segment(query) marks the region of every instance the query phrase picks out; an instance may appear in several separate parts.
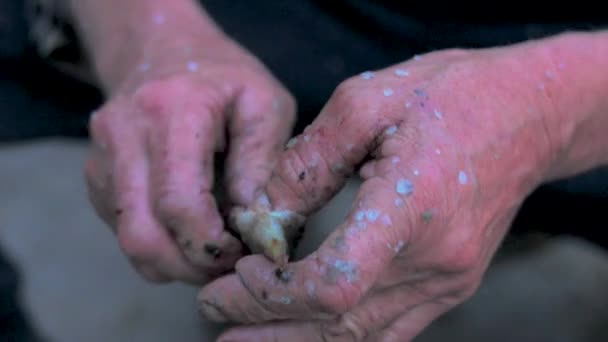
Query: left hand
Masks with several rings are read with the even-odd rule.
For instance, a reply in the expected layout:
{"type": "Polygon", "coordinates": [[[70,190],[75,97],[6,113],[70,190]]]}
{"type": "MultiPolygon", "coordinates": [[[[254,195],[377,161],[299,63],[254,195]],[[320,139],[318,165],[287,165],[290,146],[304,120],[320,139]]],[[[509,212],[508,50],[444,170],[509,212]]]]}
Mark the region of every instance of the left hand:
{"type": "Polygon", "coordinates": [[[409,341],[443,313],[472,296],[523,199],[546,178],[556,157],[561,126],[553,117],[552,89],[559,83],[560,71],[557,63],[544,55],[533,53],[533,44],[523,44],[518,46],[473,51],[453,50],[436,52],[375,73],[374,77],[353,77],[339,87],[315,122],[299,137],[296,145],[284,152],[266,190],[274,208],[291,210],[306,215],[318,209],[340,189],[346,176],[358,164],[370,157],[361,170],[364,182],[346,219],[316,251],[301,261],[288,264],[286,272],[277,276],[275,265],[259,255],[244,257],[236,264],[236,273],[216,280],[200,292],[202,313],[211,320],[258,324],[231,329],[221,337],[222,341],[409,341]]]}

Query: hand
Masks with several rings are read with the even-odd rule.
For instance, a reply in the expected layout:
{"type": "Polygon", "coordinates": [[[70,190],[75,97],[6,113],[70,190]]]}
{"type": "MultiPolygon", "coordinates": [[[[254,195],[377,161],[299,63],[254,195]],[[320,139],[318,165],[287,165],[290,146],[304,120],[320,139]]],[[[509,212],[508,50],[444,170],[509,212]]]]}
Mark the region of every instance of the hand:
{"type": "Polygon", "coordinates": [[[274,208],[292,210],[305,216],[318,209],[340,189],[346,176],[364,161],[360,173],[364,180],[349,214],[316,251],[302,260],[290,263],[282,273],[266,258],[259,255],[247,256],[236,264],[236,274],[224,276],[207,285],[199,295],[203,315],[212,320],[255,324],[230,330],[219,341],[406,341],[413,338],[436,318],[472,295],[522,201],[544,179],[554,159],[559,123],[548,119],[554,110],[552,92],[560,77],[560,66],[539,54],[534,55],[529,45],[481,50],[449,50],[437,52],[373,73],[365,73],[344,82],[335,92],[317,119],[298,139],[294,146],[283,153],[265,190],[274,208]]]}
{"type": "Polygon", "coordinates": [[[182,40],[169,46],[157,45],[149,48],[145,58],[137,58],[131,72],[112,94],[109,100],[91,119],[91,130],[94,147],[86,166],[90,198],[99,215],[114,229],[121,247],[139,272],[150,281],[180,280],[202,284],[210,277],[232,268],[242,252],[242,244],[225,229],[212,190],[214,183],[214,153],[223,151],[226,145],[225,132],[228,136],[229,151],[225,179],[230,202],[246,206],[258,190],[267,182],[274,161],[289,135],[294,120],[295,104],[291,96],[257,60],[228,40],[191,44],[182,40]]]}

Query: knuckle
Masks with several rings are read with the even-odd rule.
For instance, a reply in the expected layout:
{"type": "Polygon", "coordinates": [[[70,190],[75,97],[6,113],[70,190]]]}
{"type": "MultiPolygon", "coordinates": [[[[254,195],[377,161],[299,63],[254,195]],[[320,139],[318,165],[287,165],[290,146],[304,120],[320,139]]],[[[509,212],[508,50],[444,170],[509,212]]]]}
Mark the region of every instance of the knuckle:
{"type": "Polygon", "coordinates": [[[342,111],[350,112],[352,110],[359,108],[359,105],[364,105],[365,101],[361,98],[360,94],[362,86],[360,85],[360,81],[353,78],[351,78],[338,85],[338,86],[332,95],[330,102],[336,108],[342,111]]]}
{"type": "Polygon", "coordinates": [[[224,102],[224,92],[218,87],[206,82],[196,82],[177,76],[173,76],[165,79],[150,81],[139,87],[133,95],[133,102],[135,106],[143,111],[149,116],[158,116],[163,117],[170,116],[176,104],[176,103],[183,104],[196,99],[196,106],[199,107],[202,105],[216,111],[224,102]]]}
{"type": "Polygon", "coordinates": [[[151,115],[158,115],[167,112],[167,105],[172,102],[175,97],[176,87],[178,86],[174,80],[161,80],[159,81],[151,81],[143,85],[134,93],[133,98],[135,105],[151,115]]]}
{"type": "Polygon", "coordinates": [[[362,84],[360,79],[352,78],[345,81],[338,86],[332,96],[327,105],[327,111],[332,115],[338,116],[339,123],[345,132],[359,132],[361,141],[371,141],[382,131],[383,127],[387,126],[395,120],[389,115],[377,115],[387,109],[384,101],[371,100],[369,93],[374,94],[375,90],[370,92],[370,84],[362,84]],[[362,126],[368,129],[361,130],[362,126]]]}

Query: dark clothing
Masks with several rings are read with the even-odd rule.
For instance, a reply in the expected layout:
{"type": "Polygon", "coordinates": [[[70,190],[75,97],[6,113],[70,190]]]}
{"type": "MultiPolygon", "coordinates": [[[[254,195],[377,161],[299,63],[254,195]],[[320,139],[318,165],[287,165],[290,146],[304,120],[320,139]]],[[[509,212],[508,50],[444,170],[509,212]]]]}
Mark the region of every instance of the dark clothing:
{"type": "MultiPolygon", "coordinates": [[[[581,22],[597,20],[603,20],[607,17],[600,11],[603,7],[598,2],[587,0],[566,6],[560,5],[558,1],[548,1],[544,0],[538,1],[522,0],[500,1],[436,1],[432,2],[395,0],[338,0],[324,3],[331,3],[331,6],[337,9],[355,10],[366,14],[366,17],[375,17],[379,18],[392,15],[408,18],[415,18],[423,22],[444,21],[472,25],[483,24],[495,25],[499,24],[532,23],[550,23],[581,22]],[[382,12],[386,13],[381,16],[376,15],[382,12]]],[[[314,0],[322,4],[323,0],[314,0]]]]}
{"type": "MultiPolygon", "coordinates": [[[[497,9],[494,2],[479,2],[492,5],[493,11],[488,11],[480,5],[466,7],[460,2],[455,2],[461,11],[440,11],[427,2],[387,0],[381,1],[352,0],[264,1],[233,0],[229,2],[220,0],[203,1],[205,7],[229,34],[259,57],[296,96],[299,104],[299,121],[296,131],[300,131],[304,126],[312,121],[337,85],[346,78],[368,69],[377,69],[406,60],[413,55],[439,49],[454,47],[476,48],[510,44],[551,35],[569,30],[586,30],[598,28],[608,20],[593,18],[602,16],[600,11],[588,11],[591,15],[574,15],[568,20],[557,21],[554,12],[535,13],[528,8],[511,19],[502,9],[497,9]],[[528,16],[533,19],[523,20],[528,16]]],[[[513,10],[522,7],[513,3],[513,10]]],[[[503,2],[510,6],[513,2],[503,2]]]]}
{"type": "MultiPolygon", "coordinates": [[[[568,30],[587,30],[601,28],[608,20],[595,3],[590,1],[562,6],[557,3],[534,4],[522,1],[493,2],[489,1],[432,3],[423,1],[309,0],[276,1],[226,0],[204,0],[205,7],[227,32],[262,60],[298,99],[299,117],[296,133],[313,120],[338,84],[347,77],[369,69],[379,69],[405,60],[418,53],[453,47],[475,48],[509,44],[556,34],[568,30]]],[[[0,142],[56,135],[87,137],[86,124],[89,112],[103,101],[99,91],[55,71],[37,58],[26,41],[20,1],[6,0],[0,3],[0,142]]],[[[608,173],[600,169],[587,176],[582,176],[544,187],[531,196],[517,218],[513,232],[539,228],[554,233],[567,233],[581,235],[608,247],[607,240],[602,234],[607,222],[601,211],[608,206],[608,173]]],[[[16,306],[16,274],[9,265],[0,259],[0,341],[27,341],[29,328],[16,306]]]]}

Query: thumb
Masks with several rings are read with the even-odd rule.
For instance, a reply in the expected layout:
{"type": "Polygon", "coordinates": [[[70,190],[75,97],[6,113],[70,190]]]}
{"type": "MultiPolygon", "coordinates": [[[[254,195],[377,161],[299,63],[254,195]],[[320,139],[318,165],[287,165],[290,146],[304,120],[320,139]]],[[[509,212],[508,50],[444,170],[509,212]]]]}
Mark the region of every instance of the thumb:
{"type": "Polygon", "coordinates": [[[306,216],[317,210],[334,196],[342,187],[346,179],[354,170],[379,144],[383,134],[393,134],[397,129],[393,119],[387,116],[378,116],[378,111],[348,95],[352,93],[346,85],[339,87],[318,117],[303,133],[291,139],[282,153],[265,188],[251,208],[234,208],[231,217],[232,225],[241,233],[241,237],[254,253],[263,253],[272,260],[283,265],[287,262],[288,241],[293,239],[306,216]]]}
{"type": "Polygon", "coordinates": [[[280,156],[270,179],[265,188],[265,192],[272,203],[273,208],[290,210],[306,216],[317,210],[332,198],[342,187],[345,181],[362,161],[378,147],[382,134],[393,134],[397,127],[394,123],[394,119],[377,115],[376,111],[352,102],[345,106],[343,91],[339,88],[318,117],[303,133],[291,139],[280,156]]]}

